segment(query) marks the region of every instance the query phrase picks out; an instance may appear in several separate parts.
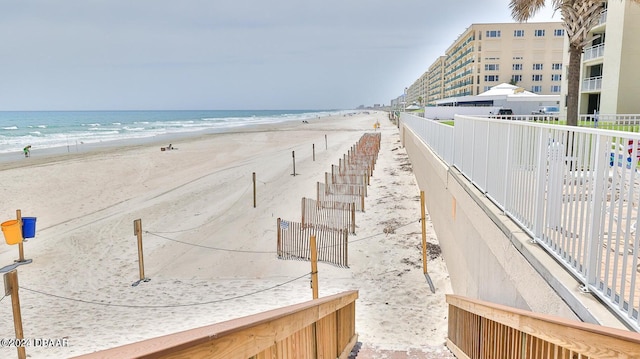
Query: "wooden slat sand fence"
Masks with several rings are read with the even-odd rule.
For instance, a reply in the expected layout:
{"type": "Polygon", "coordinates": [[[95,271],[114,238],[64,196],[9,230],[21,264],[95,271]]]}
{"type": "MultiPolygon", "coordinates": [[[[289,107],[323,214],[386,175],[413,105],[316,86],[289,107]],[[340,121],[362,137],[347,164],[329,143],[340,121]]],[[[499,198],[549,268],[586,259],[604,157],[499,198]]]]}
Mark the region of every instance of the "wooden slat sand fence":
{"type": "Polygon", "coordinates": [[[364,156],[369,155],[373,155],[377,157],[380,148],[381,138],[381,133],[365,133],[352,149],[352,151],[357,155],[364,156]]]}
{"type": "Polygon", "coordinates": [[[350,234],[355,234],[355,203],[348,203],[328,201],[323,202],[303,197],[301,206],[302,212],[302,221],[301,223],[303,227],[312,227],[337,230],[342,229],[348,230],[350,234]]]}
{"type": "Polygon", "coordinates": [[[365,189],[368,184],[367,176],[366,174],[358,175],[347,175],[333,174],[325,171],[325,183],[332,184],[352,184],[356,185],[365,186],[365,189]]]}
{"type": "Polygon", "coordinates": [[[483,301],[447,294],[446,299],[449,306],[449,314],[447,347],[459,358],[517,358],[538,359],[555,358],[568,359],[579,358],[583,359],[600,358],[640,358],[640,333],[633,332],[565,319],[549,315],[540,314],[483,301]]]}
{"type": "Polygon", "coordinates": [[[279,259],[294,259],[311,261],[310,236],[315,235],[318,255],[318,261],[327,263],[342,267],[348,267],[348,229],[342,229],[338,230],[312,227],[304,227],[301,223],[284,220],[277,218],[277,254],[279,259]]]}
{"type": "Polygon", "coordinates": [[[365,199],[366,189],[362,186],[343,184],[336,184],[328,185],[317,181],[317,201],[322,202],[330,202],[328,201],[347,203],[355,203],[355,211],[365,212],[365,199]]]}
{"type": "MultiPolygon", "coordinates": [[[[370,177],[373,175],[368,167],[363,169],[358,167],[350,168],[342,168],[341,170],[342,165],[331,165],[331,178],[337,179],[341,177],[364,177],[366,185],[370,185],[370,177]]],[[[338,180],[334,181],[331,183],[342,183],[338,180]]]]}
{"type": "Polygon", "coordinates": [[[113,358],[144,358],[237,359],[260,358],[280,359],[297,358],[301,359],[332,358],[346,359],[357,342],[358,335],[355,331],[355,302],[358,297],[358,291],[348,291],[342,293],[253,315],[245,317],[138,342],[77,357],[84,359],[113,358]]]}

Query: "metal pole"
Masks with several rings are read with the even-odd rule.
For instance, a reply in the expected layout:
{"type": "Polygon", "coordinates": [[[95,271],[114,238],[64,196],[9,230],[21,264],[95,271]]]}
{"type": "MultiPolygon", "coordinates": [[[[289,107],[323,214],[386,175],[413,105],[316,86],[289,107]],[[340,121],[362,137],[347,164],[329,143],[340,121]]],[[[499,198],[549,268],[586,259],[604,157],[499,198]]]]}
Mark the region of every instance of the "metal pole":
{"type": "MultiPolygon", "coordinates": [[[[23,242],[24,238],[22,238],[18,245],[19,245],[19,258],[18,262],[25,262],[24,255],[24,251],[23,242]]],[[[16,215],[18,223],[18,224],[22,229],[22,223],[21,210],[19,209],[17,210],[16,211],[16,215]]]]}
{"type": "Polygon", "coordinates": [[[325,150],[327,150],[327,136],[325,133],[325,150]]]}
{"type": "Polygon", "coordinates": [[[313,161],[315,161],[315,144],[312,144],[313,157],[313,161]]]}

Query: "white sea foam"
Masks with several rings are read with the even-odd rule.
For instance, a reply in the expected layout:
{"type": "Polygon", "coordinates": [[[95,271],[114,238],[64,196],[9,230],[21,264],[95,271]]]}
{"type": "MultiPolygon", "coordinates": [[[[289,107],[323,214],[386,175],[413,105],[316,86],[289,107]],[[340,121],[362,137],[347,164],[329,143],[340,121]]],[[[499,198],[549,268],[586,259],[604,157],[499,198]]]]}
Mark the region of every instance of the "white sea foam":
{"type": "Polygon", "coordinates": [[[47,124],[46,120],[29,124],[27,128],[33,128],[29,132],[20,130],[19,126],[7,121],[1,124],[0,129],[8,130],[0,134],[0,153],[20,152],[26,144],[31,144],[35,150],[43,148],[62,147],[80,144],[87,144],[119,140],[150,138],[161,135],[186,133],[202,131],[217,131],[221,129],[291,121],[299,121],[334,114],[338,112],[321,112],[286,114],[257,114],[253,115],[249,113],[245,116],[239,116],[231,111],[229,117],[217,117],[195,114],[178,114],[172,118],[162,117],[154,118],[157,114],[152,111],[148,114],[150,121],[142,119],[136,114],[137,118],[132,118],[118,114],[101,114],[77,122],[47,124]],[[98,119],[106,116],[113,116],[108,120],[98,119]],[[39,131],[35,128],[43,129],[48,131],[39,131]]]}

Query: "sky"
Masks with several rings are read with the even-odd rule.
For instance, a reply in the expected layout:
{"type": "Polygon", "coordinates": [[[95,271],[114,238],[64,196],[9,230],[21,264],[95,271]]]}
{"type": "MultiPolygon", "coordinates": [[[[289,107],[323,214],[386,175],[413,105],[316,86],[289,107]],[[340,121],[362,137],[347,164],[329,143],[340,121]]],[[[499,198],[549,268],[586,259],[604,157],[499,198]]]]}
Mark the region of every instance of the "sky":
{"type": "MultiPolygon", "coordinates": [[[[232,0],[126,0],[0,0],[0,111],[59,110],[165,110],[352,109],[361,105],[388,104],[419,78],[468,26],[475,23],[495,23],[512,22],[507,0],[386,0],[232,0]]],[[[561,21],[547,6],[529,22],[561,21]]]]}

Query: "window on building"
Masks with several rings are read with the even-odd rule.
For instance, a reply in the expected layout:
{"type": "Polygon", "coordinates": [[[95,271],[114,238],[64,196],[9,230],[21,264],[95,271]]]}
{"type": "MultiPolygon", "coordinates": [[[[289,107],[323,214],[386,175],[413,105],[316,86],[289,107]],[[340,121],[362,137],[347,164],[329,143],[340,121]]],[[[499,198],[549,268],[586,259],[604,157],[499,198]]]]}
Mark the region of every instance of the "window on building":
{"type": "Polygon", "coordinates": [[[536,85],[535,85],[531,87],[531,92],[535,93],[539,93],[542,92],[542,86],[536,85]]]}
{"type": "Polygon", "coordinates": [[[559,85],[552,85],[551,88],[551,93],[560,93],[561,91],[561,86],[559,85]]]}
{"type": "Polygon", "coordinates": [[[523,65],[521,64],[513,64],[512,67],[513,70],[516,71],[521,71],[523,69],[523,65]]]}
{"type": "Polygon", "coordinates": [[[521,60],[524,58],[521,56],[515,56],[511,59],[516,60],[521,60]]]}
{"type": "Polygon", "coordinates": [[[534,36],[537,37],[544,37],[545,35],[545,30],[543,29],[539,30],[534,30],[534,36]]]}
{"type": "Polygon", "coordinates": [[[485,71],[498,71],[499,69],[499,64],[485,64],[484,67],[485,71]]]}
{"type": "Polygon", "coordinates": [[[543,70],[543,64],[541,63],[534,63],[532,68],[534,69],[532,70],[543,70]]]}
{"type": "Polygon", "coordinates": [[[532,81],[537,82],[543,81],[543,75],[541,74],[535,74],[533,75],[532,76],[532,81]]]}
{"type": "Polygon", "coordinates": [[[492,86],[484,86],[484,90],[483,91],[485,92],[490,90],[492,86]]]}
{"type": "Polygon", "coordinates": [[[512,82],[517,83],[522,81],[522,75],[512,75],[512,79],[511,77],[512,82]]]}
{"type": "Polygon", "coordinates": [[[524,37],[524,30],[514,30],[514,37],[524,37]]]}
{"type": "Polygon", "coordinates": [[[495,82],[499,81],[499,76],[497,75],[485,75],[484,77],[484,81],[487,82],[495,82]]]}
{"type": "Polygon", "coordinates": [[[552,66],[552,70],[562,70],[562,63],[553,63],[552,66]]]}
{"type": "Polygon", "coordinates": [[[565,29],[555,29],[554,32],[554,36],[560,37],[564,36],[565,31],[563,30],[565,29]]]}
{"type": "Polygon", "coordinates": [[[552,74],[551,76],[551,80],[554,81],[561,81],[561,74],[552,74]]]}
{"type": "Polygon", "coordinates": [[[486,31],[486,37],[489,38],[496,38],[501,36],[501,31],[499,30],[488,30],[490,31],[486,31]]]}

